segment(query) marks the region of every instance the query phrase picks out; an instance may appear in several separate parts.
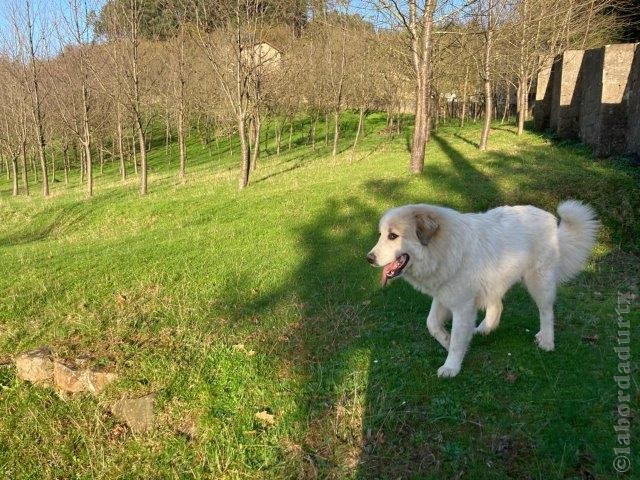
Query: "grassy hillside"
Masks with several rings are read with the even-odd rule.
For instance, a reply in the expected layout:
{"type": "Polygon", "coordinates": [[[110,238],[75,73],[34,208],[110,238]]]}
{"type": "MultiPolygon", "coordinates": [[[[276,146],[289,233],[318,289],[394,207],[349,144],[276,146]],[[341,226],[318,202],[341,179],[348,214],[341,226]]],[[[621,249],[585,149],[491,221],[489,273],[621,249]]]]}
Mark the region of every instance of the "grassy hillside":
{"type": "MultiPolygon", "coordinates": [[[[409,176],[406,134],[393,139],[379,133],[385,122],[381,115],[370,115],[365,140],[355,152],[349,148],[356,118],[349,116],[340,155],[332,160],[320,126],[315,152],[306,143],[306,128],[299,128],[292,150],[277,157],[270,143],[246,191],[237,193],[237,163],[225,144],[208,148],[195,139],[191,142],[187,184],[177,183],[177,148],[169,165],[162,145],[151,150],[150,195],[140,199],[134,176],[122,187],[113,163],[96,176],[95,196],[87,200],[75,174],[69,187],[55,183],[52,198],[11,198],[8,181],[0,179],[0,358],[46,344],[63,358],[89,357],[94,364],[114,369],[120,377],[101,397],[79,396],[62,401],[52,391],[18,382],[11,367],[0,367],[0,476],[8,478],[544,478],[611,478],[617,401],[615,341],[617,292],[637,288],[640,277],[640,191],[637,169],[620,160],[593,160],[587,148],[557,143],[532,132],[518,138],[511,127],[495,125],[488,153],[476,151],[480,125],[441,127],[429,144],[424,175],[409,176]],[[576,198],[591,202],[604,223],[593,260],[583,274],[559,290],[555,353],[545,353],[533,346],[538,320],[536,306],[519,285],[507,294],[501,327],[489,337],[474,338],[461,374],[453,380],[438,380],[436,372],[446,355],[424,326],[430,300],[398,280],[382,291],[364,256],[376,240],[378,215],[391,206],[412,202],[438,203],[469,212],[501,205],[527,203],[554,211],[560,199],[576,198]],[[109,403],[125,394],[157,392],[157,429],[146,435],[128,434],[106,410],[109,403]],[[254,413],[265,410],[275,414],[276,424],[266,428],[255,422],[254,413]],[[194,438],[179,432],[194,426],[194,438]]],[[[637,421],[631,437],[640,438],[637,421]]],[[[631,350],[640,352],[637,335],[631,350]]],[[[637,308],[628,318],[639,321],[637,308]]]]}

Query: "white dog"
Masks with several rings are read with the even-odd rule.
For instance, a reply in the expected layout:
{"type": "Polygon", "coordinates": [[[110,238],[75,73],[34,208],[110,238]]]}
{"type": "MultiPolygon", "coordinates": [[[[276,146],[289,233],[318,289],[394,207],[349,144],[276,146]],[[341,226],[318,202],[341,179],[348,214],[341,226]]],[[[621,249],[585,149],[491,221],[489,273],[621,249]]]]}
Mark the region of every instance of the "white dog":
{"type": "Polygon", "coordinates": [[[414,288],[434,298],[426,321],[429,332],[449,352],[445,362],[438,370],[439,377],[457,376],[474,331],[477,309],[486,309],[485,319],[475,329],[475,333],[488,334],[498,326],[502,309],[502,298],[512,285],[522,280],[539,308],[540,330],[536,335],[536,341],[541,350],[554,350],[554,319],[553,308],[558,284],[571,278],[581,270],[593,246],[599,225],[592,208],[574,200],[561,203],[558,208],[559,225],[554,215],[532,206],[499,207],[480,214],[462,214],[451,209],[423,204],[403,206],[386,211],[379,223],[380,238],[366,258],[374,266],[382,266],[382,287],[390,279],[402,275],[414,288]],[[452,315],[451,335],[443,326],[452,315]]]}

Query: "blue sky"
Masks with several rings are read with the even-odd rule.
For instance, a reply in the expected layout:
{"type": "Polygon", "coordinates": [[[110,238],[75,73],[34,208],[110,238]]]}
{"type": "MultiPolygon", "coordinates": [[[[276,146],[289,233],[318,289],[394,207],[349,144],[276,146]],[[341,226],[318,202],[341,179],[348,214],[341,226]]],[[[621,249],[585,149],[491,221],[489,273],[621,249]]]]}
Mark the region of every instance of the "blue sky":
{"type": "MultiPolygon", "coordinates": [[[[54,54],[60,50],[60,41],[53,22],[63,14],[68,15],[70,10],[69,0],[31,0],[36,21],[35,27],[36,35],[45,36],[49,47],[49,53],[54,54]]],[[[18,5],[19,10],[24,11],[25,0],[0,0],[0,45],[4,45],[7,38],[11,38],[10,18],[12,10],[18,5]]],[[[351,0],[349,8],[350,13],[358,13],[375,23],[388,20],[373,8],[374,0],[351,0]]],[[[446,10],[453,9],[463,3],[464,0],[440,0],[439,5],[446,10]]],[[[90,8],[98,11],[107,0],[76,0],[81,4],[86,1],[90,8]]],[[[45,54],[42,50],[39,54],[45,54]]]]}
{"type": "MultiPolygon", "coordinates": [[[[57,52],[60,48],[60,42],[53,22],[63,14],[68,15],[70,11],[69,0],[31,0],[34,20],[34,29],[38,37],[45,36],[51,53],[57,52]]],[[[7,39],[12,37],[11,18],[12,13],[17,6],[19,12],[24,13],[25,0],[0,0],[0,37],[3,45],[7,39]]],[[[104,4],[106,0],[86,0],[88,5],[98,10],[104,4]]],[[[77,0],[81,2],[85,0],[77,0]]]]}

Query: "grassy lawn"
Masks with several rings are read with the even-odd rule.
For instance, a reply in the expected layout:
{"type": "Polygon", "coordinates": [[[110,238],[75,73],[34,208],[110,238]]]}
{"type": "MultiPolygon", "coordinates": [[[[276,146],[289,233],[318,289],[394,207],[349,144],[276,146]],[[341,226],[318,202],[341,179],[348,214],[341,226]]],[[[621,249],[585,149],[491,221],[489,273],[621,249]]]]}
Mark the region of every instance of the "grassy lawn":
{"type": "MultiPolygon", "coordinates": [[[[0,359],[45,344],[63,358],[89,357],[93,363],[114,369],[120,377],[101,397],[77,396],[63,401],[53,391],[17,381],[12,367],[0,367],[0,478],[451,478],[490,479],[615,478],[612,466],[617,405],[616,308],[618,291],[637,290],[640,279],[640,191],[638,170],[623,160],[596,160],[581,145],[557,143],[534,132],[517,137],[512,127],[495,124],[488,153],[475,149],[481,125],[442,126],[429,143],[424,175],[408,175],[407,133],[394,138],[378,133],[386,125],[383,115],[369,115],[366,137],[355,152],[350,149],[356,117],[348,115],[340,154],[332,160],[320,125],[316,151],[306,144],[306,128],[299,128],[292,150],[277,156],[271,141],[245,192],[237,193],[237,145],[232,156],[225,142],[208,148],[194,138],[189,146],[188,182],[177,182],[177,147],[173,145],[170,165],[160,144],[151,151],[150,194],[140,199],[133,174],[122,187],[113,163],[96,176],[95,197],[87,200],[74,171],[68,188],[59,182],[52,186],[53,198],[11,198],[8,180],[0,181],[0,359]],[[595,253],[584,274],[559,289],[555,353],[544,353],[533,345],[539,313],[520,285],[507,294],[501,327],[490,336],[474,339],[460,375],[452,380],[437,379],[436,371],[446,355],[424,326],[430,300],[398,280],[382,291],[364,256],[376,240],[378,216],[388,207],[411,202],[437,203],[470,212],[507,204],[531,204],[554,211],[559,201],[570,197],[590,202],[604,222],[595,253]],[[144,394],[156,391],[157,428],[145,436],[123,432],[106,407],[123,395],[144,394]],[[253,416],[264,409],[275,415],[276,425],[264,428],[253,416]],[[185,425],[195,427],[195,437],[182,435],[185,425]]],[[[635,420],[633,464],[640,469],[640,428],[635,420]]],[[[638,360],[631,389],[633,410],[638,408],[638,360]]],[[[640,355],[637,327],[632,332],[632,353],[640,355]]],[[[627,316],[636,327],[640,318],[637,307],[627,316]]]]}

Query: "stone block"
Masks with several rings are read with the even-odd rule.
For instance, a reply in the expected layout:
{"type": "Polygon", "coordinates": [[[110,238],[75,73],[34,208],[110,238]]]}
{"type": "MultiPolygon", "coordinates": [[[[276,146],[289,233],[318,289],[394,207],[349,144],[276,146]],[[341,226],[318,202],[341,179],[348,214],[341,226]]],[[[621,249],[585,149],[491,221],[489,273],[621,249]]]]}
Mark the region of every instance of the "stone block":
{"type": "Polygon", "coordinates": [[[53,379],[54,368],[52,358],[51,350],[47,347],[42,347],[38,349],[18,355],[15,359],[17,377],[23,380],[31,382],[35,384],[49,384],[53,379]]]}

